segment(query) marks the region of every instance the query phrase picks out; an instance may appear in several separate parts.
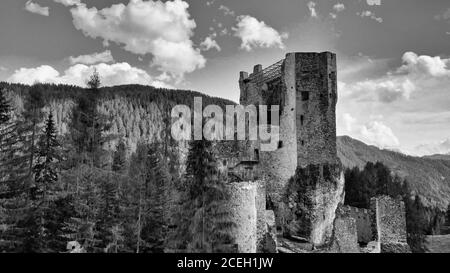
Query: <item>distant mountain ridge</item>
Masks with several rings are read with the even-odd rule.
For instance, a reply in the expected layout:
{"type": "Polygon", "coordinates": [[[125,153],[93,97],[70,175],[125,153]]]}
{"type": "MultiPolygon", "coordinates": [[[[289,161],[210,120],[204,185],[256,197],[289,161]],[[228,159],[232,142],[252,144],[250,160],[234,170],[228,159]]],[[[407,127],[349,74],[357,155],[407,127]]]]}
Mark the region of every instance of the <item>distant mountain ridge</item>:
{"type": "Polygon", "coordinates": [[[437,160],[446,160],[450,161],[450,154],[445,154],[443,155],[439,154],[435,154],[437,155],[425,156],[422,158],[437,160]]]}
{"type": "Polygon", "coordinates": [[[392,151],[380,149],[374,146],[371,146],[347,136],[340,136],[337,140],[338,155],[344,166],[349,168],[356,167],[363,168],[367,162],[381,162],[390,168],[394,172],[402,177],[406,178],[413,191],[422,196],[425,205],[435,207],[446,210],[450,202],[450,156],[446,155],[439,155],[428,157],[415,157],[392,151]]]}

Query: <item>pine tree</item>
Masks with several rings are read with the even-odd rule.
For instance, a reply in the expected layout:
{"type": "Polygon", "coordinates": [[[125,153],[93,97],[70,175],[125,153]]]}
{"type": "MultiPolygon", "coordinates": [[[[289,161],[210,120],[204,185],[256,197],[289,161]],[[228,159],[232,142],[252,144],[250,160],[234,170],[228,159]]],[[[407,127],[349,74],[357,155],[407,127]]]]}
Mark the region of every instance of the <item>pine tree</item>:
{"type": "MultiPolygon", "coordinates": [[[[55,237],[55,234],[50,234],[50,231],[47,227],[53,225],[57,225],[57,223],[51,223],[49,218],[55,212],[50,210],[53,202],[57,199],[58,191],[57,187],[58,177],[57,169],[60,156],[59,151],[60,146],[57,140],[55,124],[53,120],[53,115],[51,111],[46,120],[44,129],[37,146],[36,159],[36,163],[33,168],[34,180],[34,185],[31,191],[31,196],[26,221],[27,236],[25,240],[25,251],[30,252],[46,252],[51,251],[47,241],[49,237],[55,237]]],[[[58,232],[53,229],[51,232],[58,232]]]]}
{"type": "Polygon", "coordinates": [[[224,202],[229,201],[229,196],[226,186],[226,179],[220,176],[214,155],[212,143],[203,139],[202,141],[192,141],[187,160],[187,173],[186,184],[184,190],[184,204],[181,213],[187,217],[182,218],[186,223],[179,223],[179,231],[183,240],[188,243],[187,247],[189,252],[222,252],[224,246],[232,243],[232,231],[234,224],[228,220],[229,212],[225,210],[224,202]]]}
{"type": "Polygon", "coordinates": [[[42,117],[42,109],[45,104],[43,97],[43,86],[40,84],[34,84],[30,89],[24,105],[25,109],[23,116],[24,120],[22,121],[29,124],[30,136],[31,134],[29,145],[29,166],[30,180],[32,175],[34,163],[35,150],[36,146],[36,142],[38,130],[38,125],[41,121],[42,117]]]}
{"type": "Polygon", "coordinates": [[[107,251],[111,251],[111,249],[117,247],[117,239],[120,235],[119,219],[118,218],[120,214],[120,207],[118,197],[118,189],[116,180],[106,178],[108,179],[102,179],[100,186],[99,213],[97,222],[96,227],[98,234],[99,243],[98,247],[107,251]]]}
{"type": "Polygon", "coordinates": [[[0,113],[2,121],[0,123],[0,224],[4,227],[0,233],[0,252],[17,252],[24,251],[25,244],[23,240],[27,235],[27,231],[24,227],[26,224],[26,217],[29,206],[29,196],[30,192],[29,183],[30,179],[29,164],[29,148],[27,143],[30,143],[28,126],[25,126],[23,123],[11,120],[9,116],[11,108],[8,102],[6,101],[2,91],[0,96],[1,100],[0,113]]]}
{"type": "Polygon", "coordinates": [[[113,155],[112,170],[112,171],[116,172],[121,173],[126,170],[126,150],[127,150],[125,142],[124,142],[122,138],[117,145],[116,150],[113,155]]]}
{"type": "Polygon", "coordinates": [[[44,132],[38,144],[38,151],[36,157],[36,163],[33,170],[34,174],[35,184],[37,189],[37,193],[45,195],[45,198],[54,198],[55,185],[58,180],[58,163],[61,157],[59,149],[61,148],[57,138],[56,130],[52,112],[50,112],[47,119],[46,119],[44,132]]]}
{"type": "Polygon", "coordinates": [[[130,201],[129,207],[135,208],[128,212],[134,224],[132,228],[126,227],[126,233],[128,234],[127,245],[133,245],[133,252],[141,253],[144,252],[163,252],[166,237],[167,228],[164,205],[166,201],[167,167],[161,159],[160,151],[157,146],[140,143],[139,142],[136,153],[132,155],[130,166],[130,201]]]}
{"type": "Polygon", "coordinates": [[[77,98],[76,107],[73,107],[71,123],[71,136],[73,144],[79,157],[79,163],[88,165],[92,167],[102,168],[106,165],[104,163],[105,152],[102,145],[110,140],[110,136],[105,136],[102,134],[109,129],[110,124],[105,116],[100,113],[97,108],[97,105],[99,101],[101,80],[98,73],[95,71],[87,83],[88,89],[77,98]]]}
{"type": "Polygon", "coordinates": [[[4,92],[5,91],[0,89],[0,126],[6,123],[10,118],[10,116],[9,116],[11,108],[9,103],[5,96],[4,92]]]}
{"type": "Polygon", "coordinates": [[[157,154],[157,149],[154,145],[148,148],[147,155],[147,162],[148,170],[146,176],[146,182],[149,188],[149,201],[150,199],[149,207],[146,219],[147,219],[145,226],[145,236],[144,236],[149,252],[163,252],[167,229],[165,214],[165,209],[164,205],[166,201],[166,186],[168,174],[167,173],[167,167],[157,154]]]}

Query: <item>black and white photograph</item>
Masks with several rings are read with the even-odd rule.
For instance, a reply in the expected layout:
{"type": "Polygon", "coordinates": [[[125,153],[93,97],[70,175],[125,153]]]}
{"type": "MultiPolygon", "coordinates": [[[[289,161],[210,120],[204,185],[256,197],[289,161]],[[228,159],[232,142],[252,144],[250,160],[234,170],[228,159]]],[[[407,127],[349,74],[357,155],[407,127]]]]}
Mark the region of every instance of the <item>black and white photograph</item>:
{"type": "Polygon", "coordinates": [[[307,254],[319,255],[342,254],[358,255],[381,254],[450,253],[450,2],[446,0],[18,0],[1,0],[0,5],[0,253],[52,253],[66,256],[133,254],[163,263],[163,257],[178,257],[164,263],[173,268],[204,272],[224,268],[267,271],[280,265],[279,257],[291,257],[293,264],[307,254]]]}

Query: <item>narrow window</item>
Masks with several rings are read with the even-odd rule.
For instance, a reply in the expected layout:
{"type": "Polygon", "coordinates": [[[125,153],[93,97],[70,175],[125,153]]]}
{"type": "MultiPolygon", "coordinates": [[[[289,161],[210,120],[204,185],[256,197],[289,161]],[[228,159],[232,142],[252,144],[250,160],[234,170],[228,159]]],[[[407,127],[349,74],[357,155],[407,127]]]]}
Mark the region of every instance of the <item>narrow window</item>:
{"type": "Polygon", "coordinates": [[[278,145],[278,149],[284,148],[283,147],[283,142],[281,141],[279,141],[278,145]]]}
{"type": "Polygon", "coordinates": [[[254,151],[255,154],[254,155],[256,161],[259,161],[259,151],[260,150],[256,149],[254,151]]]}
{"type": "Polygon", "coordinates": [[[301,93],[302,101],[308,101],[309,99],[309,92],[307,91],[302,91],[301,93]]]}
{"type": "Polygon", "coordinates": [[[305,125],[304,124],[304,115],[302,115],[300,116],[301,126],[305,125]]]}

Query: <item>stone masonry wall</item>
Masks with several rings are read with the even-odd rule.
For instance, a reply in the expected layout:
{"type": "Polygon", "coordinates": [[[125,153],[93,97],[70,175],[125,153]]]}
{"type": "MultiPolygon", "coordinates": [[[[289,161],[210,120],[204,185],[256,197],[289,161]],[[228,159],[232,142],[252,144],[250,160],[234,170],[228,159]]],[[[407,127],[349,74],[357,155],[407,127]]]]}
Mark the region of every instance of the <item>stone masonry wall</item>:
{"type": "Polygon", "coordinates": [[[239,183],[230,183],[228,187],[231,196],[228,204],[231,215],[231,221],[236,225],[233,232],[235,243],[237,244],[239,253],[256,253],[257,247],[257,213],[256,208],[257,184],[250,182],[243,182],[239,183]]]}
{"type": "Polygon", "coordinates": [[[336,118],[337,88],[336,55],[325,51],[324,53],[295,53],[296,93],[296,104],[297,150],[298,166],[305,166],[309,164],[320,164],[329,163],[333,164],[337,161],[336,134],[336,118]]]}
{"type": "Polygon", "coordinates": [[[231,195],[230,201],[228,205],[231,212],[231,221],[236,224],[233,234],[235,237],[235,243],[237,244],[239,253],[254,253],[261,252],[264,246],[265,236],[268,231],[266,217],[266,201],[265,182],[258,180],[260,181],[243,182],[229,183],[228,188],[231,195]]]}
{"type": "Polygon", "coordinates": [[[334,238],[333,243],[331,248],[331,252],[344,253],[359,253],[360,251],[357,240],[358,239],[357,230],[357,226],[356,221],[353,217],[340,215],[336,219],[334,225],[334,238]]]}
{"type": "Polygon", "coordinates": [[[369,209],[364,209],[348,206],[342,206],[339,210],[339,214],[345,216],[355,219],[356,226],[357,228],[358,242],[365,244],[369,243],[373,239],[372,234],[373,236],[372,229],[372,221],[369,209]]]}
{"type": "Polygon", "coordinates": [[[371,208],[375,217],[374,236],[381,245],[381,252],[410,252],[410,248],[407,244],[406,219],[404,202],[399,199],[395,199],[388,196],[382,196],[371,199],[371,208]]]}

